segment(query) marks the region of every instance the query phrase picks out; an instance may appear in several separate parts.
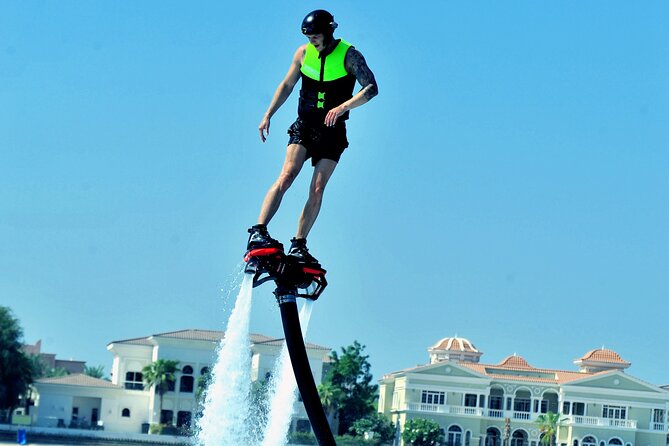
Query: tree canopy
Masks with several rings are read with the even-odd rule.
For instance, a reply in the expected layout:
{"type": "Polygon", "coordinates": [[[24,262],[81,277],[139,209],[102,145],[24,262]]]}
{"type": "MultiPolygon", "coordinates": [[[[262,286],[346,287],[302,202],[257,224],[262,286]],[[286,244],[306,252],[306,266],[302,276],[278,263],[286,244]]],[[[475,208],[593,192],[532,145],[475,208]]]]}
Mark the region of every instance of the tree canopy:
{"type": "Polygon", "coordinates": [[[14,316],[9,308],[0,306],[0,411],[10,411],[18,405],[20,396],[25,394],[33,380],[33,370],[32,363],[22,349],[23,339],[23,332],[18,320],[14,316]]]}
{"type": "Polygon", "coordinates": [[[407,421],[402,432],[402,438],[406,444],[414,446],[430,446],[441,445],[444,440],[444,432],[438,423],[432,420],[420,418],[415,418],[407,421]]]}
{"type": "Polygon", "coordinates": [[[545,446],[554,446],[559,427],[563,424],[566,418],[561,418],[561,414],[548,411],[547,413],[539,415],[535,421],[539,428],[539,429],[542,434],[540,442],[545,446]]]}
{"type": "Polygon", "coordinates": [[[350,429],[356,436],[363,436],[368,433],[373,433],[372,442],[374,444],[383,445],[391,443],[395,437],[396,433],[396,426],[384,415],[377,413],[373,413],[365,418],[355,421],[350,429]]]}
{"type": "Polygon", "coordinates": [[[163,359],[159,359],[146,366],[142,370],[142,375],[145,387],[149,387],[154,386],[159,396],[159,411],[162,417],[163,398],[164,394],[169,390],[171,384],[173,385],[176,380],[176,374],[179,361],[163,359]]]}
{"type": "Polygon", "coordinates": [[[368,361],[369,355],[362,355],[365,347],[355,340],[352,345],[341,348],[341,355],[334,351],[330,354],[330,367],[319,389],[326,411],[330,413],[335,412],[339,420],[338,432],[339,436],[348,433],[354,422],[364,418],[374,413],[378,387],[376,384],[371,384],[372,376],[370,372],[371,366],[368,361]]]}

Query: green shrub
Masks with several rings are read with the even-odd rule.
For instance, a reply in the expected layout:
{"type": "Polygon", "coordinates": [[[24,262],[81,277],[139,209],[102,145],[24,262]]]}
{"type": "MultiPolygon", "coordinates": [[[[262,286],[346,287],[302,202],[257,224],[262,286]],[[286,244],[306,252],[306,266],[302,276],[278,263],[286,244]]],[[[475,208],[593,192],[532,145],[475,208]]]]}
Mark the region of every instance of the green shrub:
{"type": "Polygon", "coordinates": [[[435,446],[443,444],[444,438],[444,432],[440,425],[434,421],[420,418],[417,418],[406,421],[402,434],[402,438],[407,445],[418,446],[435,446]]]}
{"type": "Polygon", "coordinates": [[[157,435],[161,434],[163,429],[165,426],[166,425],[155,423],[154,423],[150,425],[149,429],[149,433],[152,434],[157,435]]]}
{"type": "Polygon", "coordinates": [[[345,436],[340,436],[336,437],[336,444],[339,446],[373,446],[377,444],[373,441],[368,441],[361,437],[356,437],[348,435],[343,435],[345,436]]]}
{"type": "Polygon", "coordinates": [[[315,437],[312,433],[306,432],[293,432],[289,434],[289,443],[301,445],[318,445],[317,441],[315,437]]]}

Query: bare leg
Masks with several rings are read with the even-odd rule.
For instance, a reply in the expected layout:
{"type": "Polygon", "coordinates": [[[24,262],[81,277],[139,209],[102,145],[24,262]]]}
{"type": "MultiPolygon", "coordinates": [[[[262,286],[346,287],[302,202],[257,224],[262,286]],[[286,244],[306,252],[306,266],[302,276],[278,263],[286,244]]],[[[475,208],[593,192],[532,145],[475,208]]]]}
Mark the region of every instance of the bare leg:
{"type": "Polygon", "coordinates": [[[337,165],[337,162],[327,159],[321,159],[315,166],[310,187],[309,196],[299,220],[296,238],[306,238],[312,227],[319,213],[321,207],[324,189],[327,184],[337,165]]]}
{"type": "Polygon", "coordinates": [[[258,224],[268,224],[279,208],[283,196],[299,173],[304,163],[307,154],[305,146],[297,144],[290,144],[287,149],[286,156],[282,170],[278,178],[268,191],[262,205],[258,220],[258,224]]]}

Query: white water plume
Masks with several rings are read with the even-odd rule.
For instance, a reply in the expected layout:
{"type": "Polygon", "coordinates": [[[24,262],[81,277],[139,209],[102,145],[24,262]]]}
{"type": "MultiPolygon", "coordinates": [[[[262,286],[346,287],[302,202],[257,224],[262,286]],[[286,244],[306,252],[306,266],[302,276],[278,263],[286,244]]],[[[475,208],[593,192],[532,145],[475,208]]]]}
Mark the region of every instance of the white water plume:
{"type": "Polygon", "coordinates": [[[212,370],[211,382],[206,392],[203,414],[198,423],[197,443],[202,446],[237,446],[249,444],[249,430],[246,423],[250,409],[249,404],[249,396],[251,385],[251,356],[249,330],[253,281],[253,274],[245,274],[234,308],[229,318],[224,337],[219,347],[217,360],[212,370]]]}
{"type": "MultiPolygon", "coordinates": [[[[298,392],[294,374],[285,342],[271,375],[267,398],[269,409],[268,421],[265,430],[262,446],[285,446],[287,442],[287,434],[290,427],[298,392]]],[[[313,301],[306,299],[299,314],[302,337],[305,338],[313,306],[313,301]]]]}

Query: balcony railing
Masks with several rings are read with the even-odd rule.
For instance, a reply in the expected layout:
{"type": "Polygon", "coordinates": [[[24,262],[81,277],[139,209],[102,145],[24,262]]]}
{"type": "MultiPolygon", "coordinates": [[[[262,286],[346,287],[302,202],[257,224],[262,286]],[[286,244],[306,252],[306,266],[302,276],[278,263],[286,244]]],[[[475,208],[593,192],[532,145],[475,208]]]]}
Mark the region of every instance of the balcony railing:
{"type": "Polygon", "coordinates": [[[665,423],[661,423],[653,422],[655,423],[651,423],[652,430],[660,431],[664,431],[667,430],[667,425],[666,427],[665,423]]]}
{"type": "MultiPolygon", "coordinates": [[[[534,421],[539,414],[535,413],[518,411],[509,411],[494,409],[487,409],[475,407],[455,406],[420,403],[406,403],[398,410],[405,411],[423,412],[432,413],[477,416],[483,416],[493,418],[510,418],[521,421],[534,421]]],[[[592,426],[613,427],[627,429],[637,429],[637,420],[628,420],[574,415],[566,416],[567,420],[567,424],[592,426]]],[[[664,423],[651,423],[650,429],[658,431],[665,431],[668,426],[664,423]]]]}
{"type": "Polygon", "coordinates": [[[440,413],[447,414],[462,415],[483,416],[483,409],[475,407],[458,406],[440,405],[421,403],[407,403],[399,410],[404,410],[420,412],[440,413]]]}
{"type": "Polygon", "coordinates": [[[512,413],[512,417],[513,419],[522,420],[530,420],[530,417],[531,413],[529,412],[523,412],[515,411],[512,413]]]}
{"type": "Polygon", "coordinates": [[[637,429],[637,420],[628,420],[596,417],[571,415],[567,417],[568,419],[568,423],[571,424],[594,426],[614,427],[632,429],[637,429]]]}

